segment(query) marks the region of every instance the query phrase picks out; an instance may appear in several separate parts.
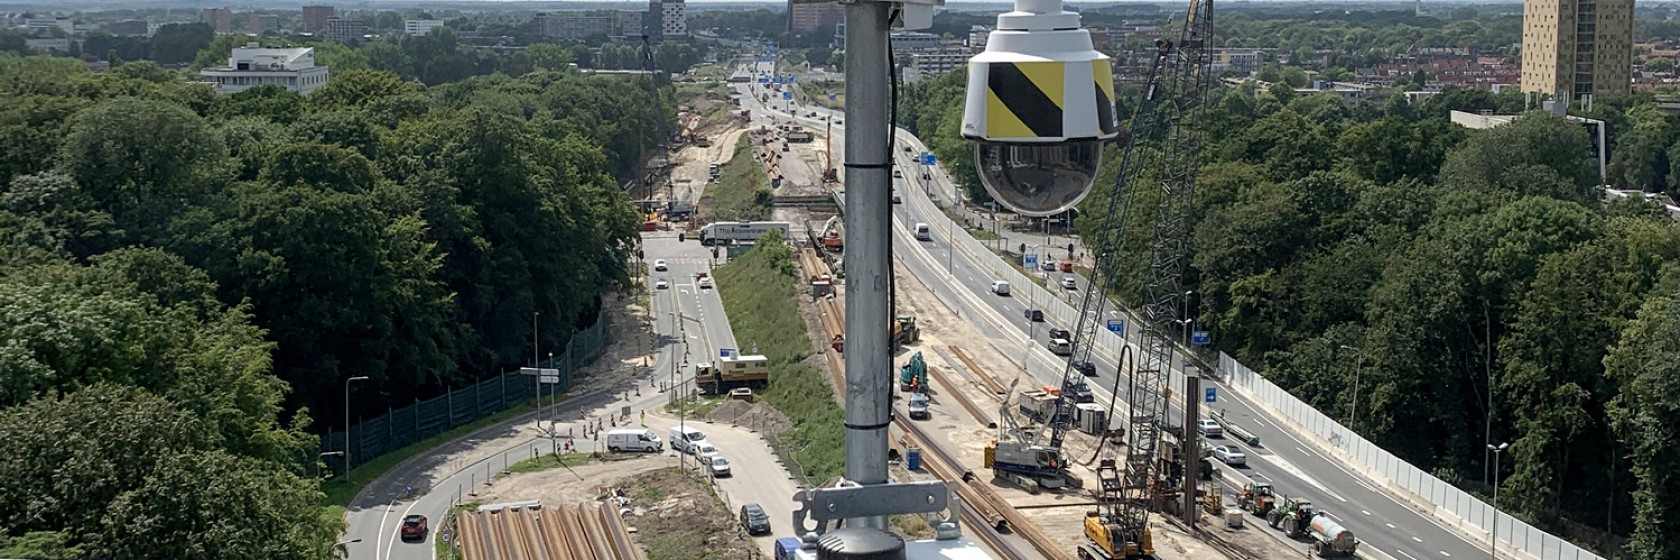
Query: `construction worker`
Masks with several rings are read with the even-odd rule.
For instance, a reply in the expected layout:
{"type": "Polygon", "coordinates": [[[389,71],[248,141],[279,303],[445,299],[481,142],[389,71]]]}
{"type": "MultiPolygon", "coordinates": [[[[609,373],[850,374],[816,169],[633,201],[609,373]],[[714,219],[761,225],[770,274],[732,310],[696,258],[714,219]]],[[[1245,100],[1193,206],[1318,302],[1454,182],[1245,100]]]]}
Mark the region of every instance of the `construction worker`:
{"type": "Polygon", "coordinates": [[[640,423],[642,427],[646,427],[646,421],[645,423],[646,415],[646,411],[644,410],[640,412],[640,423]]]}

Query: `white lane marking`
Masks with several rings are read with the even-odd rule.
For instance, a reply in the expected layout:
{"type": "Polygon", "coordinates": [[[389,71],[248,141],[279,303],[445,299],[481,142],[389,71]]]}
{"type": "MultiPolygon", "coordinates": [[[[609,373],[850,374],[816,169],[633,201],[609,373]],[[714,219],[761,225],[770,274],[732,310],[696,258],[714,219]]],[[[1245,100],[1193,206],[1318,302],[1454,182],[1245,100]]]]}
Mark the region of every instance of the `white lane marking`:
{"type": "Polygon", "coordinates": [[[1423,542],[1422,538],[1415,536],[1411,536],[1412,540],[1419,543],[1423,542]]]}
{"type": "MultiPolygon", "coordinates": [[[[390,555],[396,546],[396,540],[400,535],[400,530],[393,528],[391,536],[390,546],[384,552],[383,560],[389,560],[390,555]]],[[[418,504],[419,500],[417,499],[407,507],[401,517],[406,518],[409,514],[418,504]]]]}
{"type": "Polygon", "coordinates": [[[1329,512],[1325,512],[1325,514],[1335,520],[1339,523],[1344,522],[1344,520],[1338,516],[1334,514],[1329,512]]]}
{"type": "Polygon", "coordinates": [[[395,506],[397,502],[394,500],[386,505],[386,511],[382,516],[380,524],[376,527],[376,531],[373,544],[375,545],[375,559],[380,558],[381,545],[382,541],[382,536],[384,529],[387,525],[389,515],[395,506]]]}
{"type": "Polygon", "coordinates": [[[1359,485],[1373,492],[1378,492],[1375,488],[1367,484],[1361,480],[1355,479],[1355,482],[1359,485]]]}
{"type": "Polygon", "coordinates": [[[1446,557],[1451,557],[1451,553],[1444,551],[1438,551],[1440,554],[1446,557]]]}
{"type": "Polygon", "coordinates": [[[1362,514],[1369,516],[1373,514],[1367,510],[1361,510],[1362,514]]]}
{"type": "Polygon", "coordinates": [[[1385,523],[1386,527],[1390,529],[1394,529],[1397,527],[1391,523],[1385,523]]]}
{"type": "Polygon", "coordinates": [[[1417,560],[1417,558],[1407,553],[1402,550],[1397,549],[1396,553],[1397,552],[1402,555],[1409,559],[1413,560],[1417,560]]]}

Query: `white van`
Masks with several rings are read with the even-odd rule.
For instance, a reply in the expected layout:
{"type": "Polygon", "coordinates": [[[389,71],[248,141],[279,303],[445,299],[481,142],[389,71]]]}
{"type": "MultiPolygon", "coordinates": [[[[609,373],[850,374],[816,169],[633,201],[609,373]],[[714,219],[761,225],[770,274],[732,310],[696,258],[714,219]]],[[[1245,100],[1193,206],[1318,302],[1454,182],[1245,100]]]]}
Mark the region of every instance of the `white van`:
{"type": "Polygon", "coordinates": [[[607,450],[616,452],[621,451],[658,452],[662,450],[663,444],[653,431],[645,428],[614,429],[607,434],[607,450]]]}
{"type": "Polygon", "coordinates": [[[1008,282],[999,280],[992,283],[991,290],[995,295],[1006,296],[1010,294],[1010,286],[1008,282]]]}
{"type": "Polygon", "coordinates": [[[690,447],[696,444],[703,443],[707,443],[706,435],[696,428],[686,426],[670,427],[669,434],[669,444],[671,449],[683,453],[691,453],[690,447]]]}
{"type": "Polygon", "coordinates": [[[1047,343],[1047,347],[1053,354],[1060,355],[1072,355],[1072,350],[1071,342],[1065,339],[1059,338],[1053,338],[1047,343]]]}
{"type": "Polygon", "coordinates": [[[916,239],[923,241],[930,241],[931,239],[930,228],[928,224],[924,223],[916,223],[914,226],[914,232],[916,239]]]}

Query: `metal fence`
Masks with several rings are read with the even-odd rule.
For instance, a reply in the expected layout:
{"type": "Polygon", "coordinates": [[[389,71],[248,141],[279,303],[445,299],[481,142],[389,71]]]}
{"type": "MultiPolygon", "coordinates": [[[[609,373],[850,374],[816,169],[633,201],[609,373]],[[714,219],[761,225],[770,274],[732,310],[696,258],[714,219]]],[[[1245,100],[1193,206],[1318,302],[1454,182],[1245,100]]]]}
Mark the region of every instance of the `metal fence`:
{"type": "MultiPolygon", "coordinates": [[[[1226,380],[1229,386],[1305,433],[1319,437],[1323,446],[1337,451],[1349,465],[1444,520],[1455,524],[1469,533],[1487,535],[1495,510],[1489,505],[1439,479],[1399,459],[1327,417],[1221,352],[1217,364],[1208,363],[1212,356],[1196,360],[1218,368],[1204,368],[1204,374],[1214,374],[1226,380]]],[[[963,232],[962,224],[954,222],[918,189],[906,189],[912,194],[906,198],[937,235],[948,235],[954,247],[970,257],[995,280],[1009,281],[1012,292],[1048,317],[1075,326],[1080,314],[1061,294],[1052,293],[971,236],[963,232]]],[[[1544,560],[1599,560],[1603,558],[1501,512],[1497,524],[1501,546],[1544,560]]],[[[1117,359],[1123,346],[1139,342],[1138,316],[1123,308],[1115,310],[1125,321],[1123,337],[1098,326],[1092,350],[1117,359]]],[[[1183,387],[1184,380],[1182,371],[1170,371],[1170,387],[1183,387]]]]}
{"type": "MultiPolygon", "coordinates": [[[[506,410],[515,404],[529,400],[538,395],[537,379],[514,370],[431,399],[400,408],[389,408],[385,414],[361,421],[350,428],[348,442],[344,432],[329,431],[322,441],[322,452],[343,451],[348,443],[352,460],[364,464],[382,455],[506,410]]],[[[567,343],[564,352],[542,363],[539,367],[559,369],[559,382],[542,388],[542,394],[559,394],[570,388],[574,374],[599,356],[607,338],[606,319],[601,320],[573,336],[567,343]]]]}

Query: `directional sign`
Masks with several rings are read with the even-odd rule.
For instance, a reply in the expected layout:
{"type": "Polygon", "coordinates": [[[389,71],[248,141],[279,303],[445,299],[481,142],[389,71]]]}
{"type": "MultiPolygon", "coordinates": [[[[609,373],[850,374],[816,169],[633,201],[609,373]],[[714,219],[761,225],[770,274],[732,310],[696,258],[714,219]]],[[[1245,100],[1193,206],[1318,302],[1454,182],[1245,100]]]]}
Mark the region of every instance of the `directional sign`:
{"type": "Polygon", "coordinates": [[[793,96],[792,95],[791,91],[784,91],[783,94],[783,99],[786,100],[791,100],[793,96]]]}
{"type": "Polygon", "coordinates": [[[539,383],[546,384],[555,384],[559,383],[559,370],[551,368],[521,368],[520,373],[523,375],[537,375],[539,378],[539,383]]]}
{"type": "Polygon", "coordinates": [[[1208,345],[1210,341],[1209,331],[1192,331],[1191,342],[1197,345],[1208,345]]]}
{"type": "Polygon", "coordinates": [[[720,357],[732,357],[736,355],[736,349],[728,348],[719,349],[720,357]]]}
{"type": "Polygon", "coordinates": [[[1118,334],[1124,336],[1124,319],[1108,319],[1106,325],[1107,330],[1118,334]]]}
{"type": "Polygon", "coordinates": [[[932,166],[936,164],[936,158],[935,154],[929,153],[923,153],[921,163],[925,166],[932,166]]]}
{"type": "Polygon", "coordinates": [[[758,79],[758,83],[764,84],[765,83],[769,83],[769,78],[762,76],[761,75],[758,79]]]}
{"type": "Polygon", "coordinates": [[[1037,254],[1023,254],[1023,266],[1029,270],[1037,268],[1038,256],[1037,254]]]}
{"type": "Polygon", "coordinates": [[[1205,390],[1205,394],[1204,401],[1207,403],[1217,403],[1217,393],[1215,387],[1206,387],[1205,390]]]}
{"type": "Polygon", "coordinates": [[[782,78],[778,76],[774,77],[772,77],[772,83],[778,84],[782,83],[782,78]]]}
{"type": "Polygon", "coordinates": [[[837,93],[829,93],[828,96],[829,101],[835,101],[837,98],[837,93]]]}
{"type": "Polygon", "coordinates": [[[786,83],[790,84],[795,82],[795,77],[791,75],[786,78],[786,83]]]}

